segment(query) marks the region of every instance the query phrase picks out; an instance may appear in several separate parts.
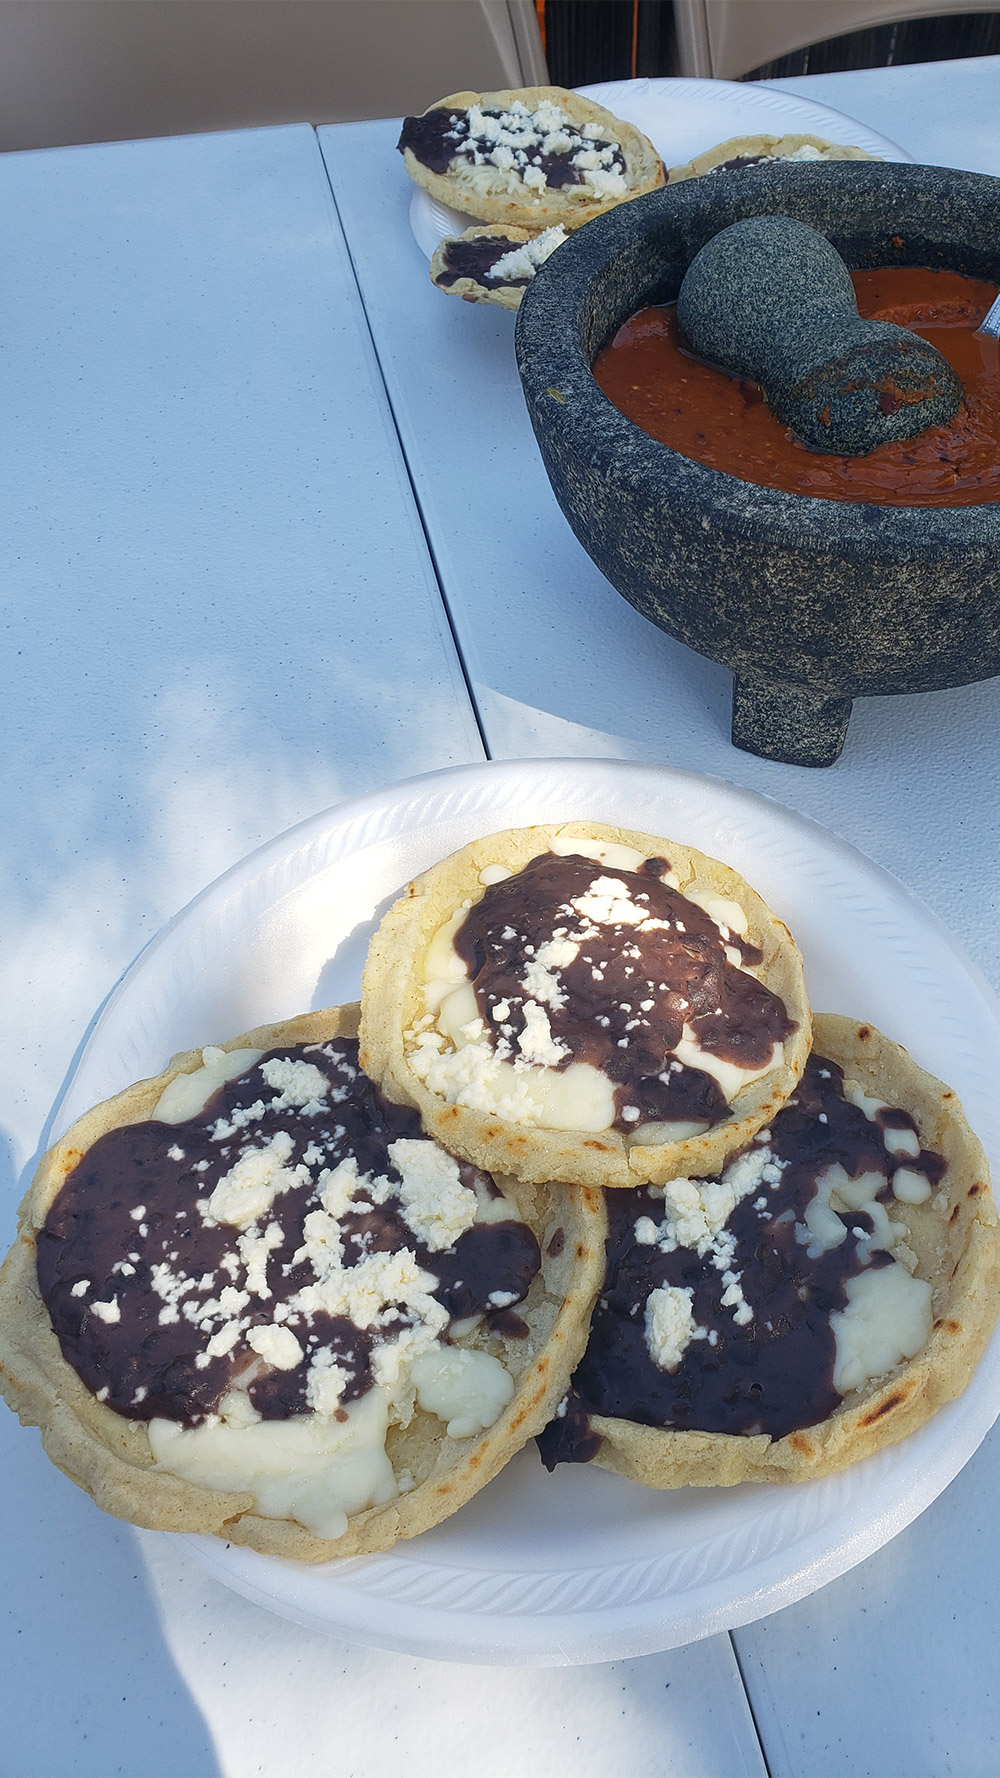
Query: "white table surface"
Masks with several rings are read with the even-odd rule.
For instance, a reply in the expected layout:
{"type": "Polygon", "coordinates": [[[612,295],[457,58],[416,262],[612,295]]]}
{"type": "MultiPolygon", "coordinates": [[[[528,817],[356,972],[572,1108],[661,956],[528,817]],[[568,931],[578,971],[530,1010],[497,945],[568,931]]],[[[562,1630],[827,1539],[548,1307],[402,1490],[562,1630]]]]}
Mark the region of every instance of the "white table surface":
{"type": "MultiPolygon", "coordinates": [[[[330,183],[307,127],[0,157],[0,368],[2,555],[10,684],[4,715],[3,1019],[7,1226],[54,1094],[100,1000],[160,922],[248,848],[336,799],[457,760],[548,754],[643,758],[710,770],[823,820],[917,888],[996,983],[998,682],[915,698],[859,701],[839,765],[814,774],[749,758],[728,746],[728,676],[649,627],[594,570],[559,515],[534,449],[513,365],[511,316],[441,298],[405,222],[410,189],[386,122],[320,132],[330,183]]],[[[101,1516],[4,1412],[3,1772],[11,1777],[329,1772],[331,1778],[563,1773],[798,1778],[985,1778],[1000,1768],[993,1629],[1000,1547],[992,1505],[1000,1480],[996,1433],[939,1501],[883,1552],[821,1592],[752,1628],[644,1660],[552,1672],[471,1669],[348,1647],[272,1618],[209,1581],[171,1538],[136,1533],[101,1516]]],[[[775,82],[855,115],[927,160],[1000,173],[1000,59],[775,82]]]]}

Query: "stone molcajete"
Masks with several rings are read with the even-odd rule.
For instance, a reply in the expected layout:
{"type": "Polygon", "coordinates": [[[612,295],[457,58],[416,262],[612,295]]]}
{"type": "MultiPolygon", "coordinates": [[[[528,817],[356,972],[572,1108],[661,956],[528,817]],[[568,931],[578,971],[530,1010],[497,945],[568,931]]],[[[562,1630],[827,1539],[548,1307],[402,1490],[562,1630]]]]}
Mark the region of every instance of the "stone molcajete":
{"type": "Polygon", "coordinates": [[[934,347],[914,332],[890,323],[860,319],[847,264],[821,233],[790,217],[766,216],[737,223],[719,232],[698,253],[683,279],[676,304],[680,328],[694,352],[762,386],[772,412],[806,447],[824,452],[863,456],[885,443],[911,439],[926,427],[950,421],[961,403],[962,386],[954,370],[934,347]]]}
{"type": "Polygon", "coordinates": [[[695,256],[722,231],[749,218],[790,217],[821,233],[851,268],[903,265],[945,268],[1000,283],[1000,179],[942,169],[875,163],[843,163],[823,167],[765,166],[668,188],[612,211],[578,231],[537,273],[519,312],[515,347],[527,405],[552,487],[576,535],[615,588],[661,628],[734,672],[733,741],[762,756],[803,765],[830,765],[841,751],[854,696],[923,691],[962,684],[1000,673],[1000,503],[937,509],[838,502],[767,489],[703,466],[649,437],[611,405],[591,376],[592,360],[628,317],[647,305],[675,302],[695,256]]]}

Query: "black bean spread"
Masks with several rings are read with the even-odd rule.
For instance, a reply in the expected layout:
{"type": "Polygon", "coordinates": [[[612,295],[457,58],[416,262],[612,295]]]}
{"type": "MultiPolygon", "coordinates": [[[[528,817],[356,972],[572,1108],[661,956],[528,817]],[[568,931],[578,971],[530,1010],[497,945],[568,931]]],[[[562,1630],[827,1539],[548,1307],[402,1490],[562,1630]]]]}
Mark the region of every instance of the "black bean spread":
{"type": "Polygon", "coordinates": [[[408,149],[427,170],[443,176],[455,165],[490,166],[535,191],[583,185],[623,185],[625,158],[620,145],[570,121],[552,101],[543,101],[533,112],[516,99],[507,109],[473,106],[464,111],[438,107],[418,116],[406,116],[397,146],[401,152],[408,149]]]}
{"type": "Polygon", "coordinates": [[[770,156],[762,154],[743,154],[734,157],[719,164],[713,171],[737,170],[746,167],[770,162],[779,157],[770,156]]]}
{"type": "Polygon", "coordinates": [[[838,1165],[850,1181],[870,1174],[875,1206],[891,1202],[893,1174],[902,1164],[935,1187],[945,1171],[943,1157],[920,1147],[913,1119],[904,1111],[883,1107],[872,1118],[843,1095],[843,1072],[835,1063],[813,1054],[795,1093],[774,1120],[726,1171],[738,1200],[720,1230],[685,1228],[680,1214],[664,1222],[672,1187],[608,1192],[609,1228],[605,1285],[593,1316],[590,1338],[567,1399],[538,1441],[546,1467],[592,1459],[600,1444],[589,1424],[591,1413],[650,1426],[777,1438],[827,1419],[843,1398],[834,1386],[836,1347],[831,1318],[848,1302],[847,1283],[863,1271],[893,1265],[879,1212],[851,1209],[823,1211],[841,1224],[818,1239],[806,1213],[821,1197],[821,1177],[838,1165]],[[649,1304],[654,1292],[672,1288],[691,1293],[686,1345],[667,1369],[656,1361],[649,1341],[649,1304]],[[901,1157],[899,1133],[913,1133],[905,1158],[901,1157]]]}
{"type": "Polygon", "coordinates": [[[445,243],[445,267],[435,275],[435,283],[448,289],[461,279],[470,279],[479,284],[499,283],[512,288],[527,286],[533,274],[495,278],[495,267],[503,258],[522,249],[524,244],[502,236],[479,236],[470,240],[452,239],[445,243]]]}
{"type": "Polygon", "coordinates": [[[90,1390],[116,1412],[138,1421],[160,1416],[192,1426],[204,1419],[238,1380],[262,1419],[283,1419],[314,1406],[317,1378],[336,1376],[339,1402],[345,1406],[373,1386],[373,1355],[412,1321],[404,1290],[359,1326],[347,1316],[323,1310],[316,1252],[350,1285],[377,1254],[399,1256],[411,1280],[416,1266],[427,1275],[419,1286],[438,1305],[444,1341],[456,1321],[483,1314],[507,1336],[528,1333],[512,1307],[524,1299],[541,1259],[532,1230],[513,1218],[474,1221],[471,1204],[501,1197],[489,1175],[446,1157],[464,1228],[447,1246],[433,1227],[434,1206],[407,1196],[407,1169],[413,1164],[418,1185],[427,1157],[417,1112],[388,1102],[358,1067],[357,1041],[340,1037],[329,1042],[272,1051],[215,1093],[201,1113],[178,1125],[152,1121],[112,1130],[94,1143],[69,1177],[38,1235],[37,1277],[64,1355],[90,1390]],[[341,1181],[339,1206],[330,1200],[331,1178],[341,1181]]]}
{"type": "Polygon", "coordinates": [[[740,154],[719,164],[708,170],[713,173],[731,170],[737,170],[756,165],[795,161],[807,163],[815,159],[824,159],[823,155],[818,152],[814,155],[801,155],[797,154],[777,155],[764,153],[756,154],[740,154]]]}
{"type": "Polygon", "coordinates": [[[639,870],[608,869],[585,857],[546,852],[513,876],[489,886],[457,931],[453,943],[474,984],[478,1007],[499,1054],[534,1056],[525,1029],[543,1007],[554,1048],[544,1059],[557,1068],[583,1061],[602,1071],[614,1083],[615,1127],[631,1132],[649,1122],[716,1124],[729,1114],[729,1105],[716,1079],[706,1069],[677,1060],[674,1052],[686,1034],[702,1051],[751,1073],[768,1068],[778,1045],[797,1028],[779,998],[730,957],[751,968],[762,960],[761,950],[717,924],[702,908],[661,879],[670,869],[665,858],[648,858],[639,870]]]}

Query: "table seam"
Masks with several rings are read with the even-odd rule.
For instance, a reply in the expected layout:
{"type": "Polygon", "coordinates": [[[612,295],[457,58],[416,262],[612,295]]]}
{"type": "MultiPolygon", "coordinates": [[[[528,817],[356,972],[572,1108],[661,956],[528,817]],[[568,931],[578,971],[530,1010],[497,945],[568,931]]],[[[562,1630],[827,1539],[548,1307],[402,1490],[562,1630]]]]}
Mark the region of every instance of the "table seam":
{"type": "Polygon", "coordinates": [[[391,392],[365,302],[363,287],[359,276],[349,235],[340,212],[332,176],[317,133],[314,129],[317,145],[348,256],[373,354],[396,436],[404,469],[433,571],[441,602],[486,760],[493,759],[484,719],[477,700],[469,667],[462,646],[456,620],[449,605],[443,577],[407,453],[391,392]]]}

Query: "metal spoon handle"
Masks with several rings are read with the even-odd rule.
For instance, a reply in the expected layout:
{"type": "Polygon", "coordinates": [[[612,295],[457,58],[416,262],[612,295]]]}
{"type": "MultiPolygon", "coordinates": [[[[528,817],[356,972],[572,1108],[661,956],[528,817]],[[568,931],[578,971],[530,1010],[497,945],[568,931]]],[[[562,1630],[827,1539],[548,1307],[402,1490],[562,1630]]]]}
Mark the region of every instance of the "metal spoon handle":
{"type": "Polygon", "coordinates": [[[998,295],[977,330],[978,333],[985,334],[1000,338],[1000,295],[998,295]]]}

